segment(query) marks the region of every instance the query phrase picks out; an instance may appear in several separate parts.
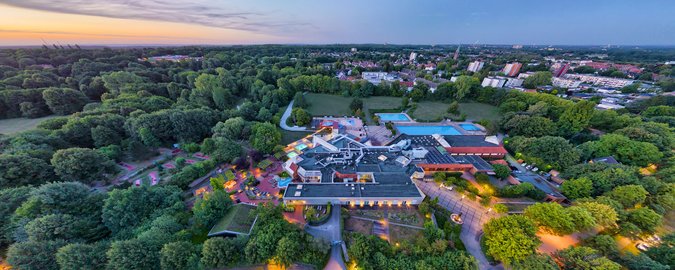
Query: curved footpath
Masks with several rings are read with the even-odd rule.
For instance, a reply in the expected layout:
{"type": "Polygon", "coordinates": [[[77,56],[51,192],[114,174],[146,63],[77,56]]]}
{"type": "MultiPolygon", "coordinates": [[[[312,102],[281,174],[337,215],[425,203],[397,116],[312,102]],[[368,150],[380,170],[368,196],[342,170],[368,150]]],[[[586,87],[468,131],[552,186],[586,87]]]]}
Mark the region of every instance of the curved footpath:
{"type": "Polygon", "coordinates": [[[312,236],[322,238],[331,243],[331,255],[329,260],[324,269],[327,270],[335,270],[339,269],[346,270],[347,268],[343,259],[342,253],[342,240],[340,220],[341,218],[341,206],[332,207],[331,217],[327,223],[317,226],[305,225],[305,231],[312,235],[312,236]]]}
{"type": "Polygon", "coordinates": [[[306,131],[306,127],[292,126],[292,127],[287,125],[287,120],[290,116],[293,108],[293,105],[294,101],[292,100],[289,104],[282,116],[280,120],[280,127],[285,130],[290,131],[306,131]]]}

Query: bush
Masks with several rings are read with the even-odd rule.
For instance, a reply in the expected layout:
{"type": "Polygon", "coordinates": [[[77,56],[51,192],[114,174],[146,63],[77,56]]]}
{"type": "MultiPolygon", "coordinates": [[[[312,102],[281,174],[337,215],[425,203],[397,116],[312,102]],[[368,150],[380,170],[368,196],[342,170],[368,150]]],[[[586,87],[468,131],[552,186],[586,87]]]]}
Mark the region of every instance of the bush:
{"type": "Polygon", "coordinates": [[[547,195],[543,191],[536,189],[532,184],[528,183],[523,183],[519,185],[513,185],[502,188],[497,190],[497,197],[512,198],[516,198],[525,196],[537,200],[542,200],[547,195]]]}
{"type": "Polygon", "coordinates": [[[201,146],[199,144],[195,143],[185,143],[180,146],[182,150],[183,150],[189,153],[195,153],[201,150],[201,146]]]}

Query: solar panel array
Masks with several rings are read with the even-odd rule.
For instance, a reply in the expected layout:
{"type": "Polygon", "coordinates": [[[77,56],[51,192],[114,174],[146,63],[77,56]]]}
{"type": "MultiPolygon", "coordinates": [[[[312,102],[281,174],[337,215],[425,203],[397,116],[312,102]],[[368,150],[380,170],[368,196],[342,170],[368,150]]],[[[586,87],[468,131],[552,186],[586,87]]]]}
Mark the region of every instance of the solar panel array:
{"type": "Polygon", "coordinates": [[[491,165],[483,159],[481,157],[472,155],[469,155],[465,156],[457,156],[455,157],[457,160],[462,159],[467,163],[470,163],[479,170],[483,171],[486,170],[491,170],[493,169],[491,165]]]}
{"type": "Polygon", "coordinates": [[[433,164],[452,164],[457,163],[455,159],[451,156],[447,154],[443,154],[438,151],[437,149],[430,147],[426,149],[430,151],[429,152],[425,157],[428,163],[433,164]]]}

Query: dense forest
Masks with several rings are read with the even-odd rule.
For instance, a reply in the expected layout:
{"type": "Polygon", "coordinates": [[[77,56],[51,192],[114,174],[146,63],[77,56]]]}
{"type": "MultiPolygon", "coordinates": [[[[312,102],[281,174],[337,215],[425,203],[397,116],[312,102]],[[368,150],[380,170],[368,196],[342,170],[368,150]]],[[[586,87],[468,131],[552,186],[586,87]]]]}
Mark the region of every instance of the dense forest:
{"type": "MultiPolygon", "coordinates": [[[[527,269],[532,265],[553,265],[547,255],[535,255],[534,226],[563,235],[602,225],[603,230],[585,245],[555,254],[555,260],[581,266],[588,257],[598,261],[590,268],[568,266],[564,269],[616,269],[617,262],[631,269],[666,269],[673,267],[671,237],[664,239],[664,245],[639,256],[623,256],[605,248],[615,234],[633,238],[654,232],[675,207],[674,156],[675,96],[659,96],[635,103],[620,111],[596,111],[593,101],[571,101],[548,94],[519,92],[479,86],[484,74],[462,75],[454,82],[441,83],[433,94],[425,84],[417,84],[409,93],[398,84],[374,85],[365,81],[348,81],[336,79],[335,72],[345,58],[329,52],[349,52],[349,46],[235,46],[134,49],[84,49],[78,48],[0,49],[0,119],[21,117],[30,118],[58,115],[40,123],[37,129],[0,137],[0,247],[9,263],[18,269],[171,269],[219,268],[275,261],[283,265],[299,262],[323,267],[329,247],[281,218],[281,208],[269,205],[258,207],[259,222],[250,237],[206,239],[206,232],[233,202],[225,192],[217,191],[195,201],[190,211],[186,204],[188,184],[223,163],[242,164],[251,156],[272,154],[281,147],[281,134],[278,128],[281,111],[298,93],[311,92],[357,97],[380,96],[402,97],[402,108],[414,108],[419,101],[430,100],[447,102],[472,101],[498,106],[503,117],[500,122],[478,121],[492,132],[507,133],[506,146],[516,157],[550,170],[558,170],[566,180],[560,189],[572,202],[573,207],[536,206],[521,215],[492,220],[485,228],[486,252],[497,260],[527,269]],[[179,143],[184,150],[197,149],[213,159],[179,166],[168,182],[152,187],[131,187],[130,182],[111,187],[108,193],[90,189],[94,186],[107,186],[119,170],[116,162],[145,159],[155,154],[158,147],[169,147],[179,143]],[[177,62],[143,60],[148,57],[174,54],[187,55],[195,59],[177,62]],[[614,156],[621,164],[612,165],[586,162],[603,156],[614,156]],[[515,246],[509,250],[498,248],[505,245],[515,246]]],[[[354,235],[352,253],[370,268],[408,269],[412,265],[421,269],[431,266],[472,269],[475,263],[464,252],[429,246],[444,235],[429,228],[426,249],[393,250],[378,239],[354,235]],[[426,259],[422,254],[443,250],[426,259]]],[[[369,60],[391,66],[393,53],[404,55],[420,47],[361,46],[351,59],[369,60]]],[[[427,58],[452,52],[454,47],[428,48],[427,58]]],[[[641,55],[618,52],[610,56],[630,60],[641,55]]],[[[457,62],[446,60],[438,66],[455,71],[457,62]]],[[[653,60],[662,60],[664,52],[659,51],[653,60]]],[[[460,66],[468,62],[463,55],[460,66]]]]}

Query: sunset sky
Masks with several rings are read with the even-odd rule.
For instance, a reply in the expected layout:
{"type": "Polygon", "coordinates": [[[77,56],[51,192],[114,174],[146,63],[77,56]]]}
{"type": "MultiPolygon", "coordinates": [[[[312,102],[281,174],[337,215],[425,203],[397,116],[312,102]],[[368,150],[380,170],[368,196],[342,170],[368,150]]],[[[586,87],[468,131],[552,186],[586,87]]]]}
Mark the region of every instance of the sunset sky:
{"type": "Polygon", "coordinates": [[[675,1],[658,0],[644,1],[601,0],[587,1],[544,1],[524,0],[504,1],[482,0],[475,1],[459,0],[397,1],[373,0],[361,1],[351,0],[335,1],[313,0],[250,0],[242,1],[220,0],[147,0],[143,1],[115,0],[0,0],[0,45],[39,45],[43,43],[120,45],[129,44],[215,44],[304,43],[365,43],[438,44],[474,43],[544,45],[552,44],[675,45],[675,1]]]}

